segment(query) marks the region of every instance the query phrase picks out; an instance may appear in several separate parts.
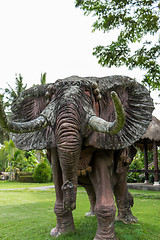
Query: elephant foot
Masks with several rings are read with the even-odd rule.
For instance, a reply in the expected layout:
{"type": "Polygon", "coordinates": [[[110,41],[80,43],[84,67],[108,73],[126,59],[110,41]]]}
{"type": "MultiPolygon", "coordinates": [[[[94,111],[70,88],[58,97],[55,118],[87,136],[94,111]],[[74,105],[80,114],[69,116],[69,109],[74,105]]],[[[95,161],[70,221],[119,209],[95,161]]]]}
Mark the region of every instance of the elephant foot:
{"type": "Polygon", "coordinates": [[[56,238],[62,234],[68,233],[69,232],[73,232],[75,229],[74,225],[70,226],[71,227],[67,226],[70,228],[65,228],[61,229],[61,228],[57,226],[51,230],[50,235],[55,238],[56,238]]]}
{"type": "Polygon", "coordinates": [[[57,226],[51,230],[50,235],[55,238],[61,235],[61,231],[59,230],[57,226]]]}
{"type": "Polygon", "coordinates": [[[73,211],[76,207],[76,196],[73,183],[67,180],[63,185],[62,187],[63,195],[63,208],[68,211],[73,211]]]}
{"type": "Polygon", "coordinates": [[[74,231],[75,229],[72,213],[73,212],[68,211],[63,209],[63,204],[61,203],[56,203],[55,206],[54,211],[57,217],[57,226],[51,230],[51,231],[50,235],[54,237],[57,237],[61,235],[61,234],[65,234],[65,233],[74,231]]]}
{"type": "MultiPolygon", "coordinates": [[[[117,240],[116,236],[115,235],[114,231],[111,230],[111,232],[109,231],[106,232],[106,230],[104,231],[97,232],[95,237],[94,240],[117,240]]],[[[111,222],[110,227],[113,228],[115,228],[111,225],[113,225],[111,222]]]]}
{"type": "Polygon", "coordinates": [[[127,211],[119,212],[116,218],[115,217],[115,221],[121,221],[125,224],[130,224],[139,222],[138,221],[138,219],[134,216],[133,215],[131,211],[132,210],[125,210],[127,211]]]}
{"type": "Polygon", "coordinates": [[[96,214],[92,211],[90,211],[86,213],[85,216],[88,217],[94,217],[95,215],[96,214]]]}
{"type": "Polygon", "coordinates": [[[106,206],[108,207],[102,206],[98,208],[99,209],[95,208],[95,212],[97,217],[98,225],[96,234],[94,240],[116,240],[115,230],[114,221],[116,210],[115,206],[113,205],[111,206],[106,206]]]}

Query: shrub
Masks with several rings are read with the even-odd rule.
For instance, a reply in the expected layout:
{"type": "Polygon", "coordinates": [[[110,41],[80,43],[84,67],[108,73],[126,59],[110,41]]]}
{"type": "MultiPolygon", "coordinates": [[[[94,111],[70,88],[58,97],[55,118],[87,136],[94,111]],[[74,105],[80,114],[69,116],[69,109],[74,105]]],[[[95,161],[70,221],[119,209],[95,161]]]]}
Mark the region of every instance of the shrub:
{"type": "Polygon", "coordinates": [[[47,163],[43,162],[41,163],[39,163],[35,169],[33,174],[33,178],[35,182],[41,183],[50,182],[51,180],[51,168],[47,163]]]}
{"type": "Polygon", "coordinates": [[[132,172],[128,172],[127,175],[127,182],[130,183],[143,183],[145,179],[144,175],[140,175],[140,173],[132,172]]]}
{"type": "MultiPolygon", "coordinates": [[[[143,162],[144,160],[142,155],[140,151],[138,151],[135,157],[130,165],[130,170],[140,170],[144,168],[144,164],[143,162]]],[[[137,183],[144,182],[144,176],[140,176],[141,174],[137,172],[128,172],[127,177],[127,182],[130,183],[137,183]]]]}

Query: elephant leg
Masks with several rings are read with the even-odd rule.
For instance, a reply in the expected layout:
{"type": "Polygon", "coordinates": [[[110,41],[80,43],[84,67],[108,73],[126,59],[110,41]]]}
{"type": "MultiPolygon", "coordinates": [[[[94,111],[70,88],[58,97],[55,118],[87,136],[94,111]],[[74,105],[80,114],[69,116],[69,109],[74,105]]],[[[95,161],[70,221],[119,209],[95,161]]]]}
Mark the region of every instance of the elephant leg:
{"type": "Polygon", "coordinates": [[[63,196],[62,187],[63,183],[62,176],[62,172],[60,166],[56,148],[52,148],[54,149],[51,149],[51,161],[53,168],[53,176],[55,185],[56,199],[54,210],[55,213],[57,218],[57,223],[56,227],[52,229],[50,234],[54,237],[58,237],[60,235],[69,231],[73,231],[75,229],[74,224],[72,213],[71,211],[64,210],[63,205],[63,196]]]}
{"type": "Polygon", "coordinates": [[[110,175],[110,167],[113,162],[113,153],[114,152],[110,151],[97,150],[95,154],[95,156],[93,160],[93,166],[92,171],[90,174],[90,178],[94,187],[94,188],[96,195],[96,204],[94,210],[97,217],[98,224],[97,229],[96,235],[94,239],[95,240],[103,240],[110,239],[115,240],[116,238],[114,228],[114,222],[116,211],[111,183],[110,175]]]}
{"type": "Polygon", "coordinates": [[[118,214],[116,218],[116,221],[121,221],[126,224],[132,223],[136,223],[138,221],[136,217],[134,217],[132,213],[131,208],[133,205],[133,198],[131,194],[128,190],[127,185],[127,173],[128,172],[124,171],[120,173],[116,173],[117,182],[116,183],[114,187],[114,192],[117,206],[118,210],[118,214]]]}
{"type": "Polygon", "coordinates": [[[88,195],[88,196],[90,203],[90,211],[85,214],[86,217],[90,217],[95,216],[94,209],[96,201],[96,197],[94,189],[92,184],[88,185],[83,185],[83,186],[85,189],[88,195]]]}

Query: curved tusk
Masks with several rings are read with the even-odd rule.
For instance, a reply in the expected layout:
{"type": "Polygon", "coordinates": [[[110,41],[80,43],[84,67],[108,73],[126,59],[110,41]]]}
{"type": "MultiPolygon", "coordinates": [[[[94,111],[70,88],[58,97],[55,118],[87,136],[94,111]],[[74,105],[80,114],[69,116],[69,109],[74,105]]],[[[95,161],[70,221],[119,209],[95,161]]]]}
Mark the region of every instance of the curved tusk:
{"type": "Polygon", "coordinates": [[[123,127],[125,122],[125,113],[121,102],[116,92],[112,91],[111,94],[112,99],[114,103],[115,112],[116,118],[114,122],[108,122],[101,118],[93,115],[89,118],[88,123],[88,124],[93,130],[94,131],[105,133],[109,133],[113,135],[118,133],[123,127]]]}
{"type": "Polygon", "coordinates": [[[48,124],[48,123],[45,117],[41,115],[35,119],[27,122],[15,122],[8,119],[5,113],[2,105],[2,101],[0,99],[0,125],[7,131],[15,133],[22,133],[33,132],[41,129],[47,126],[48,124]]]}

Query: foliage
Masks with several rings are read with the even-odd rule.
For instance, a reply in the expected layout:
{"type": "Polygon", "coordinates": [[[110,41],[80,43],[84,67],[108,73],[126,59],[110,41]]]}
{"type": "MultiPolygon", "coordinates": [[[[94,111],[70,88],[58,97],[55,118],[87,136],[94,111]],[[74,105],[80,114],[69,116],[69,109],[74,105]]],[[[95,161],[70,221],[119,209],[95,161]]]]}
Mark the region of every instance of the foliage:
{"type": "MultiPolygon", "coordinates": [[[[143,154],[139,151],[138,151],[135,157],[130,165],[130,170],[140,170],[144,168],[144,158],[143,154]]],[[[141,173],[133,172],[128,172],[127,175],[127,182],[130,183],[141,182],[143,181],[144,183],[143,179],[144,178],[139,176],[140,174],[141,173]]]]}
{"type": "MultiPolygon", "coordinates": [[[[136,155],[131,164],[129,169],[132,170],[140,170],[144,169],[145,165],[144,160],[144,153],[142,151],[138,150],[136,155]]],[[[130,183],[140,182],[144,182],[145,177],[144,174],[133,172],[128,172],[127,177],[127,182],[130,183]]],[[[153,163],[153,151],[148,151],[148,165],[152,163],[153,163]]],[[[149,173],[149,180],[152,184],[154,181],[154,174],[149,173]]],[[[158,149],[158,159],[160,159],[160,149],[158,149]]],[[[154,164],[153,166],[149,169],[154,169],[154,164]]]]}
{"type": "Polygon", "coordinates": [[[4,172],[6,168],[6,157],[4,151],[2,150],[3,146],[4,145],[1,145],[0,150],[0,171],[3,171],[4,172]]]}
{"type": "Polygon", "coordinates": [[[24,151],[23,152],[26,159],[26,163],[22,170],[22,171],[27,172],[33,173],[36,166],[38,162],[37,159],[36,151],[33,150],[28,152],[24,151]]]}
{"type": "Polygon", "coordinates": [[[8,84],[8,88],[5,88],[4,93],[4,95],[6,99],[4,108],[7,107],[9,107],[9,109],[11,105],[16,98],[20,96],[20,93],[26,89],[27,87],[27,83],[25,86],[23,82],[23,78],[20,73],[18,77],[16,74],[15,83],[15,90],[9,85],[11,84],[8,84]]]}
{"type": "MultiPolygon", "coordinates": [[[[46,72],[42,74],[41,72],[40,82],[40,86],[41,85],[46,84],[46,77],[47,73],[46,72]]],[[[36,86],[37,84],[33,84],[33,86],[36,86]]],[[[39,84],[38,84],[38,85],[39,85],[39,84]]]]}
{"type": "Polygon", "coordinates": [[[0,144],[3,144],[5,142],[3,141],[8,141],[9,139],[9,135],[3,128],[2,129],[0,125],[0,144]]]}
{"type": "MultiPolygon", "coordinates": [[[[4,239],[25,240],[31,239],[42,240],[54,240],[50,235],[51,229],[56,226],[56,218],[53,209],[53,205],[56,200],[55,192],[49,191],[24,190],[14,191],[1,191],[0,198],[1,205],[0,208],[1,215],[0,222],[1,229],[0,234],[0,238],[4,239]]],[[[158,199],[145,199],[134,196],[135,203],[133,209],[134,214],[139,220],[138,224],[131,224],[127,225],[119,222],[115,222],[115,227],[117,238],[122,240],[126,239],[135,240],[146,240],[150,239],[155,240],[159,239],[160,228],[159,221],[159,215],[160,207],[158,199]]],[[[96,232],[97,224],[96,217],[88,218],[84,217],[85,213],[89,210],[89,203],[87,193],[82,190],[78,189],[77,203],[77,207],[73,214],[74,214],[74,218],[76,229],[75,233],[70,233],[58,237],[58,239],[63,240],[75,239],[84,240],[93,239],[96,232]]],[[[135,195],[144,191],[134,191],[135,195]]],[[[11,188],[12,184],[11,184],[7,188],[11,188]]],[[[27,184],[24,184],[24,189],[27,184]]],[[[147,194],[150,195],[149,191],[147,194]]]]}
{"type": "Polygon", "coordinates": [[[145,70],[146,73],[143,80],[143,83],[148,85],[152,89],[160,89],[160,67],[158,63],[160,55],[160,44],[159,31],[160,17],[159,13],[160,5],[159,0],[132,0],[134,1],[126,0],[82,0],[76,0],[76,7],[79,7],[84,10],[86,16],[92,13],[92,14],[96,20],[93,24],[93,31],[97,30],[101,30],[108,33],[112,34],[111,31],[116,30],[119,34],[116,41],[112,41],[110,45],[104,46],[98,46],[94,48],[93,54],[98,58],[101,65],[110,67],[114,66],[119,67],[124,65],[131,69],[138,67],[141,69],[145,70]]]}
{"type": "Polygon", "coordinates": [[[47,157],[46,150],[44,149],[42,150],[37,150],[35,151],[37,159],[39,163],[41,162],[45,162],[45,163],[49,164],[48,158],[47,157]]]}
{"type": "MultiPolygon", "coordinates": [[[[0,144],[3,144],[4,141],[8,141],[9,140],[9,136],[8,132],[5,131],[1,126],[0,124],[0,144]]],[[[4,101],[4,95],[3,91],[0,95],[0,99],[2,102],[3,107],[6,108],[7,106],[7,105],[4,101]]],[[[2,90],[1,88],[0,90],[2,90]]]]}
{"type": "MultiPolygon", "coordinates": [[[[20,73],[18,77],[16,74],[15,82],[16,86],[15,87],[15,91],[8,83],[8,88],[2,89],[1,87],[0,90],[3,92],[0,94],[0,98],[2,102],[2,104],[4,109],[7,109],[8,113],[8,115],[10,114],[10,110],[12,102],[19,96],[22,91],[26,89],[27,85],[28,84],[24,85],[23,80],[23,78],[20,73]]],[[[0,125],[0,143],[4,144],[3,143],[4,141],[8,141],[9,140],[9,136],[8,132],[4,131],[0,125]]]]}
{"type": "Polygon", "coordinates": [[[47,73],[42,74],[41,72],[41,76],[40,81],[41,85],[46,84],[46,75],[47,73]]]}
{"type": "MultiPolygon", "coordinates": [[[[148,163],[153,163],[153,151],[149,151],[148,154],[148,163]]],[[[154,183],[154,173],[149,173],[149,181],[150,183],[154,183]]],[[[158,159],[158,164],[160,167],[160,148],[157,149],[158,159]]],[[[149,168],[152,170],[154,170],[154,164],[149,168]]],[[[160,178],[160,172],[159,174],[159,180],[160,178]]]]}
{"type": "Polygon", "coordinates": [[[0,152],[0,171],[4,171],[5,169],[8,171],[15,171],[13,170],[17,168],[21,171],[33,172],[34,168],[37,164],[37,160],[36,156],[35,151],[32,151],[26,152],[22,150],[16,148],[13,141],[11,140],[7,141],[5,141],[3,146],[1,147],[0,152]]]}
{"type": "Polygon", "coordinates": [[[4,144],[5,145],[1,147],[0,152],[0,158],[4,159],[3,160],[3,163],[2,168],[4,172],[4,169],[7,169],[8,173],[9,171],[11,175],[12,166],[12,162],[14,158],[14,153],[15,155],[16,150],[15,146],[12,140],[7,141],[9,142],[5,141],[4,144]]]}
{"type": "Polygon", "coordinates": [[[51,168],[47,163],[43,162],[42,162],[38,164],[34,171],[33,176],[34,181],[37,182],[41,183],[50,182],[51,180],[51,168]]]}

